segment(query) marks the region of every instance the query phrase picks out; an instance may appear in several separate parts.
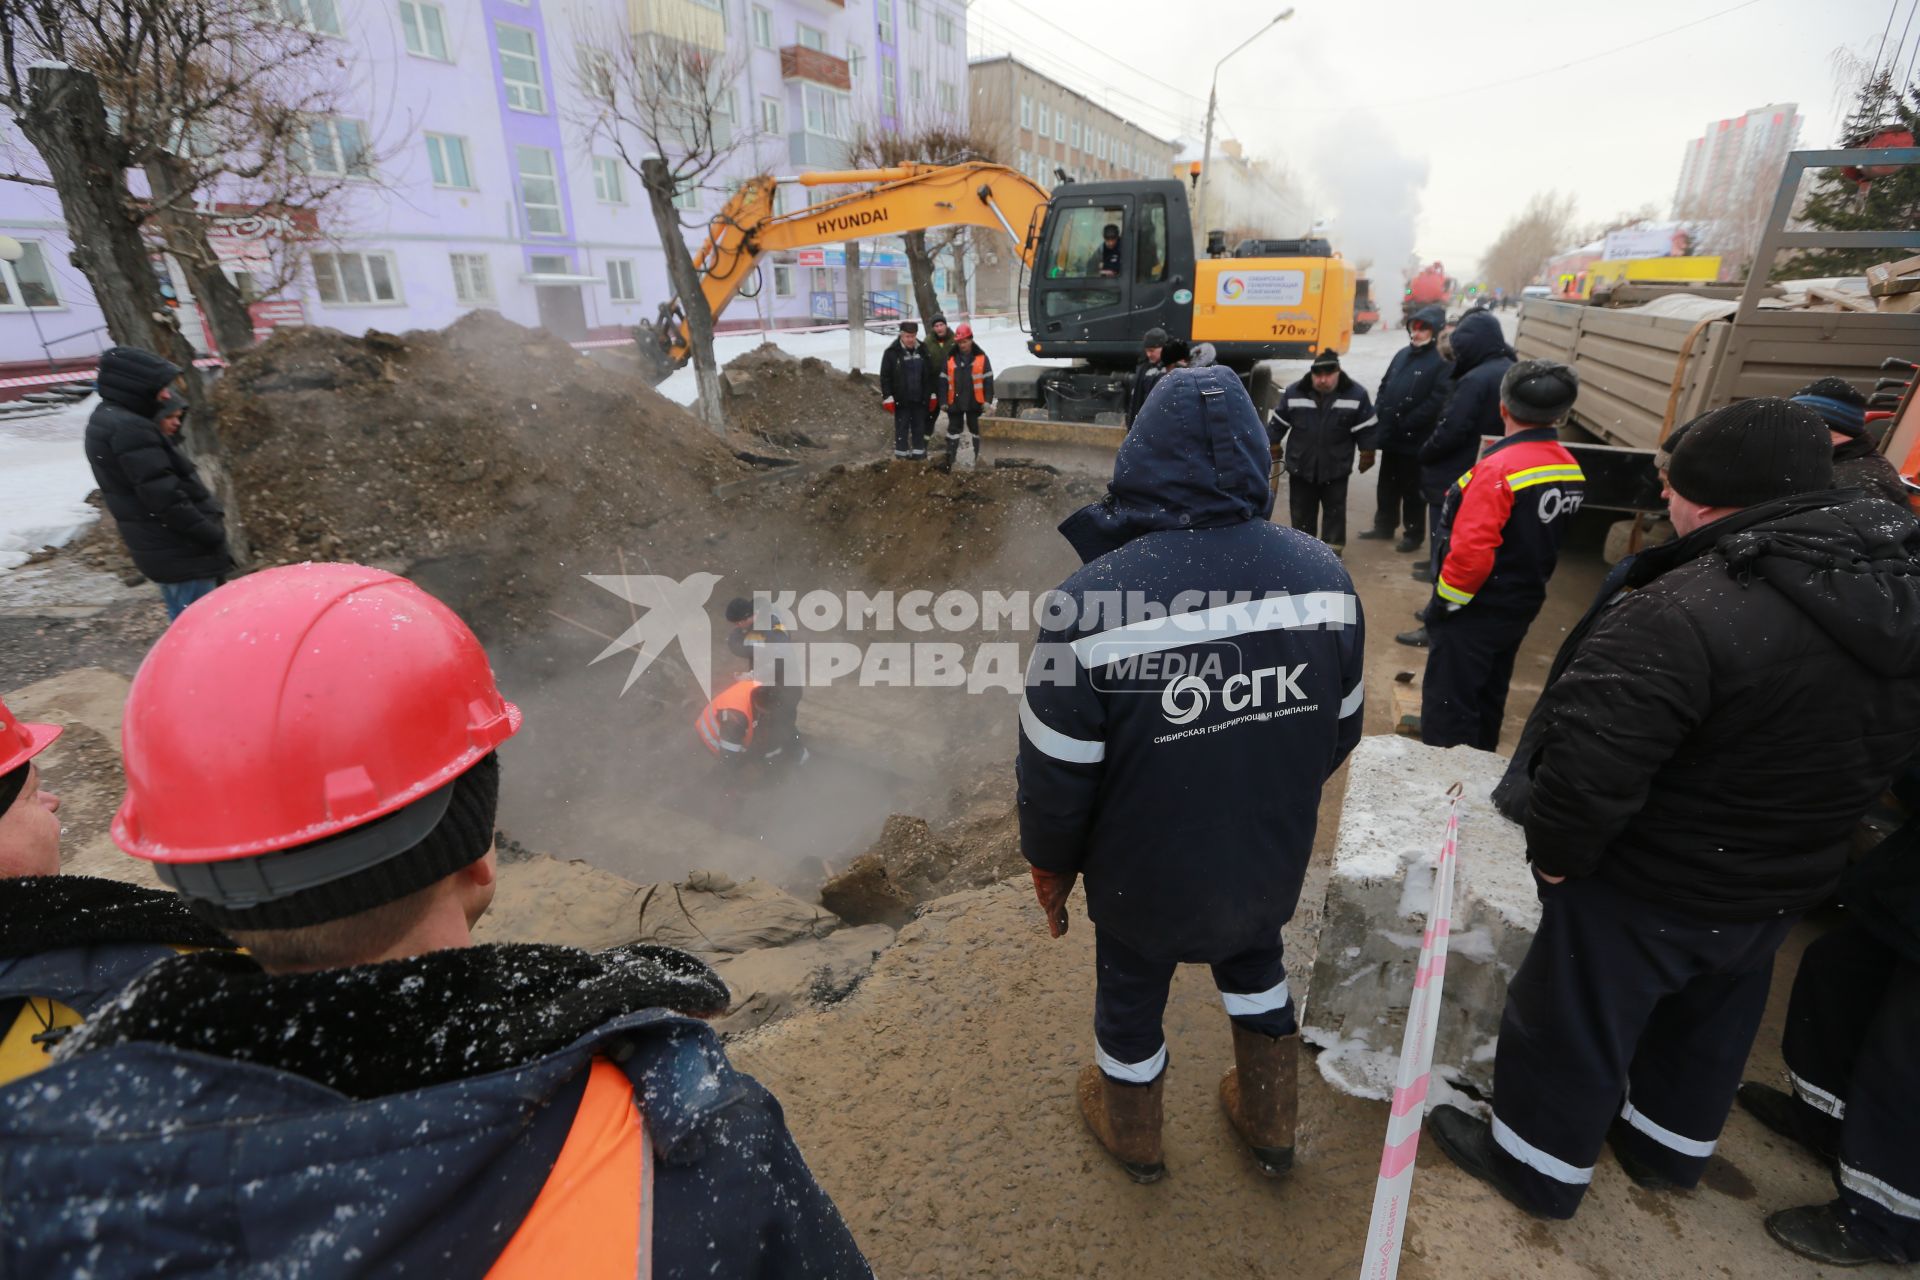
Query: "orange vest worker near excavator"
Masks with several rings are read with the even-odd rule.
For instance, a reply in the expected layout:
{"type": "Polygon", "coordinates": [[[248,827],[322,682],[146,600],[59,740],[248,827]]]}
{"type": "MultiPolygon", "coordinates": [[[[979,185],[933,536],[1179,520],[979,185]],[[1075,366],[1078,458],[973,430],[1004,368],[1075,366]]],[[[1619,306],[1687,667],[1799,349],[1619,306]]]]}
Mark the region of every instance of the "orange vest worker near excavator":
{"type": "Polygon", "coordinates": [[[493,899],[500,746],[521,729],[521,712],[501,697],[480,644],[454,613],[404,578],[354,565],[309,564],[264,571],[220,588],[178,621],[147,656],[131,688],[122,734],[128,787],[112,835],[251,953],[207,951],[160,961],[67,1037],[53,1064],[0,1093],[0,1256],[9,1275],[425,1275],[437,1277],[870,1277],[870,1272],[832,1204],[811,1177],[770,1094],[733,1068],[702,1016],[725,1008],[729,992],[704,962],[669,948],[630,944],[597,954],[549,944],[474,944],[469,930],[493,899]]]}
{"type": "Polygon", "coordinates": [[[797,731],[797,692],[747,676],[740,679],[712,699],[696,720],[695,728],[703,745],[717,758],[728,763],[760,762],[769,764],[804,763],[810,756],[797,731]]]}

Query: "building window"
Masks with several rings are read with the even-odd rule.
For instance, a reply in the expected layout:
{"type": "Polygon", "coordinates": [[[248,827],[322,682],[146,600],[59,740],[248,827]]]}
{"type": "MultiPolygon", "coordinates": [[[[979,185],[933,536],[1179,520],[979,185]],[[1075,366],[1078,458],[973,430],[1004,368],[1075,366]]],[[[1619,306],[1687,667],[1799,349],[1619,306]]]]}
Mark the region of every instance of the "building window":
{"type": "Polygon", "coordinates": [[[864,77],[864,67],[865,55],[864,50],[850,41],[848,45],[846,60],[849,70],[850,81],[855,86],[862,84],[864,77]]]}
{"type": "Polygon", "coordinates": [[[783,132],[782,111],[782,104],[779,99],[771,97],[761,97],[760,102],[760,123],[763,134],[777,136],[783,132]]]}
{"type": "Polygon", "coordinates": [[[1063,112],[1056,111],[1054,118],[1054,132],[1055,140],[1062,143],[1066,142],[1068,135],[1068,121],[1063,112]]]}
{"type": "Polygon", "coordinates": [[[909,75],[909,100],[916,104],[923,102],[925,98],[925,79],[923,71],[918,68],[911,68],[909,75]]]}
{"type": "Polygon", "coordinates": [[[56,308],[61,306],[54,280],[50,272],[41,244],[33,241],[21,241],[22,256],[15,262],[0,261],[0,310],[56,308]]]}
{"type": "Polygon", "coordinates": [[[944,113],[952,114],[958,112],[958,99],[957,88],[953,84],[943,81],[937,85],[937,97],[939,109],[944,113]]]}
{"type": "Polygon", "coordinates": [[[638,301],[633,261],[625,259],[616,259],[607,261],[606,271],[611,301],[630,303],[638,301]]]}
{"type": "Polygon", "coordinates": [[[529,273],[537,275],[563,275],[572,273],[572,263],[567,255],[534,254],[529,257],[529,273]]]}
{"type": "Polygon", "coordinates": [[[1077,120],[1070,123],[1069,129],[1070,147],[1076,151],[1081,149],[1082,132],[1080,124],[1077,120]]]}
{"type": "Polygon", "coordinates": [[[882,112],[884,116],[892,117],[898,115],[897,64],[891,59],[884,57],[881,61],[881,96],[882,112]]]}
{"type": "Polygon", "coordinates": [[[400,0],[400,11],[406,48],[409,53],[442,61],[450,61],[442,10],[438,4],[427,3],[422,0],[400,0]]]}
{"type": "Polygon", "coordinates": [[[591,158],[595,198],[602,203],[625,204],[623,175],[619,161],[610,157],[595,156],[591,158]]]}
{"type": "Polygon", "coordinates": [[[304,138],[295,140],[290,152],[295,163],[309,173],[334,176],[370,177],[370,166],[366,149],[364,125],[358,121],[335,117],[319,117],[309,121],[304,138]]]}
{"type": "Polygon", "coordinates": [[[546,109],[545,96],[541,77],[537,41],[532,30],[505,23],[496,23],[496,33],[500,54],[501,73],[509,106],[513,109],[536,114],[544,114],[546,109]]]}
{"type": "Polygon", "coordinates": [[[1049,110],[1045,103],[1037,104],[1037,133],[1042,139],[1048,134],[1050,127],[1050,121],[1049,110]]]}
{"type": "Polygon", "coordinates": [[[384,251],[372,252],[316,252],[311,255],[317,293],[323,303],[336,306],[394,305],[400,302],[397,272],[393,255],[384,251]]]}
{"type": "Polygon", "coordinates": [[[338,10],[335,0],[278,0],[278,10],[281,20],[290,25],[332,36],[340,36],[342,32],[338,10]]]}
{"type": "Polygon", "coordinates": [[[794,288],[792,270],[790,266],[776,264],[773,268],[774,292],[776,297],[789,298],[794,296],[794,288]]]}
{"type": "Polygon", "coordinates": [[[771,50],[774,46],[773,21],[771,11],[764,7],[754,4],[751,13],[752,30],[754,43],[761,48],[771,50]]]}
{"type": "Polygon", "coordinates": [[[876,0],[877,28],[879,39],[890,45],[894,42],[894,23],[892,5],[892,0],[876,0]]]}
{"type": "Polygon", "coordinates": [[[700,191],[697,185],[688,185],[677,189],[672,198],[671,202],[674,208],[684,211],[698,211],[700,207],[700,191]]]}
{"type": "Polygon", "coordinates": [[[951,45],[954,41],[955,25],[951,16],[945,12],[941,12],[936,15],[936,41],[942,45],[951,45]]]}
{"type": "Polygon", "coordinates": [[[843,140],[848,136],[848,96],[806,81],[801,85],[806,133],[843,140]]]}
{"type": "Polygon", "coordinates": [[[1023,93],[1019,99],[1019,121],[1022,128],[1029,130],[1033,129],[1033,105],[1031,99],[1023,93]]]}
{"type": "Polygon", "coordinates": [[[797,42],[801,47],[823,53],[827,51],[827,38],[825,33],[815,28],[802,24],[797,24],[797,42]]]}
{"type": "Polygon", "coordinates": [[[431,133],[425,135],[433,184],[438,187],[473,189],[467,143],[465,139],[457,136],[431,133]]]}
{"type": "Polygon", "coordinates": [[[562,235],[565,229],[559,186],[552,152],[545,148],[520,145],[515,147],[516,163],[522,204],[525,210],[528,232],[537,235],[562,235]]]}
{"type": "Polygon", "coordinates": [[[480,253],[452,253],[450,257],[456,300],[464,305],[492,305],[495,300],[488,256],[480,253]]]}
{"type": "Polygon", "coordinates": [[[920,0],[905,0],[909,30],[919,31],[922,27],[922,16],[920,0]]]}

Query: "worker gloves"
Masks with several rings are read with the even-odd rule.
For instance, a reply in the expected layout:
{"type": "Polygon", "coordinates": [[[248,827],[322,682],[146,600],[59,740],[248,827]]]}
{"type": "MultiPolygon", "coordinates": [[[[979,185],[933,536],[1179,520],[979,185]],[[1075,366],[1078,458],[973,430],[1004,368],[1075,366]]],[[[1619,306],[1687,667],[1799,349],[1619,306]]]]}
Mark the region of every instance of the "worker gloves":
{"type": "Polygon", "coordinates": [[[891,396],[887,396],[883,401],[882,405],[883,411],[892,412],[895,410],[895,399],[891,396]]]}
{"type": "Polygon", "coordinates": [[[1058,939],[1068,932],[1067,900],[1076,879],[1076,873],[1070,872],[1062,873],[1047,871],[1037,867],[1030,867],[1037,898],[1045,914],[1050,936],[1058,939]]]}
{"type": "Polygon", "coordinates": [[[1376,457],[1375,451],[1369,450],[1361,450],[1359,456],[1359,464],[1358,469],[1361,473],[1365,473],[1375,465],[1376,457]]]}

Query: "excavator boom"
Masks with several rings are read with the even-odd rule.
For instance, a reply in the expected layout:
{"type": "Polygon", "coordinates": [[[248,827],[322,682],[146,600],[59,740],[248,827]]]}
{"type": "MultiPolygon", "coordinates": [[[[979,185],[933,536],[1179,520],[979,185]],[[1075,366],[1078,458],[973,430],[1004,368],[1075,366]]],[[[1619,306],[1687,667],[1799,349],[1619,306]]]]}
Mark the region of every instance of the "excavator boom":
{"type": "MultiPolygon", "coordinates": [[[[960,224],[970,224],[1001,230],[1012,238],[1023,261],[1031,265],[1049,192],[1015,170],[1000,165],[977,162],[946,166],[911,164],[876,169],[811,172],[788,178],[764,176],[746,181],[710,223],[708,236],[693,258],[708,306],[716,319],[751,277],[763,253],[960,224]],[[782,182],[812,188],[854,187],[858,189],[785,215],[775,211],[775,191],[782,182]]],[[[687,362],[692,349],[683,304],[676,298],[662,305],[656,331],[661,376],[687,362]]]]}

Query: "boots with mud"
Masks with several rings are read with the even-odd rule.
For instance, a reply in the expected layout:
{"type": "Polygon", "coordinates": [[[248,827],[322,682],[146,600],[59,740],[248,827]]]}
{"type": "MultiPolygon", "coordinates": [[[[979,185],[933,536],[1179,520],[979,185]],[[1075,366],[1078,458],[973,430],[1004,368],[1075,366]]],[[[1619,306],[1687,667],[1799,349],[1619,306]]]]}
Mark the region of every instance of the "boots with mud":
{"type": "Polygon", "coordinates": [[[1077,1091],[1080,1110],[1091,1132],[1136,1183],[1151,1184],[1166,1176],[1161,1137],[1165,1072],[1148,1085],[1119,1082],[1108,1077],[1095,1065],[1087,1065],[1080,1074],[1077,1091]]]}
{"type": "Polygon", "coordinates": [[[1233,1127],[1250,1148],[1263,1175],[1277,1178],[1292,1169],[1297,1117],[1297,1074],[1300,1039],[1299,1032],[1276,1038],[1232,1024],[1236,1066],[1225,1073],[1220,1084],[1220,1101],[1233,1127]]]}

